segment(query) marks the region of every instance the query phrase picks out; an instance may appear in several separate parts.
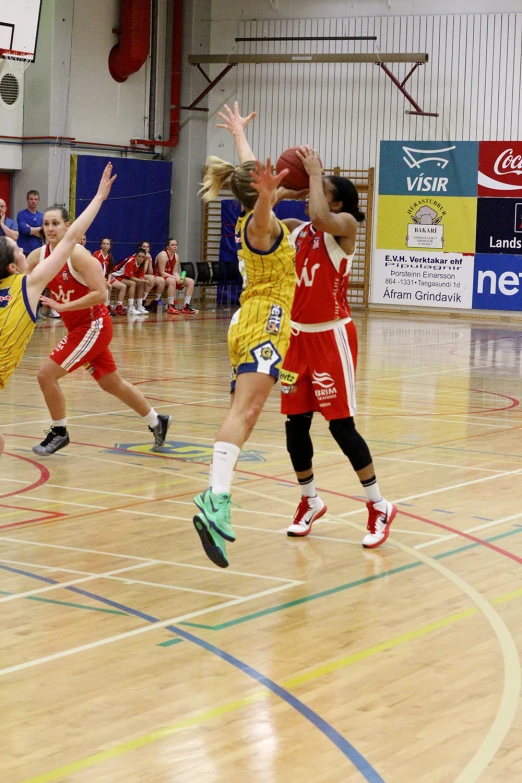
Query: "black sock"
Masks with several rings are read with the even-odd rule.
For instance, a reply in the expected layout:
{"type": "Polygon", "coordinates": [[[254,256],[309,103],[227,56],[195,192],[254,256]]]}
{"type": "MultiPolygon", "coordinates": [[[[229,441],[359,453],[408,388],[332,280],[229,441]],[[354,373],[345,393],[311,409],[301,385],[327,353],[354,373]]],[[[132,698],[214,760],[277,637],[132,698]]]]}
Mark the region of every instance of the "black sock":
{"type": "Polygon", "coordinates": [[[52,429],[55,434],[61,436],[65,436],[67,433],[67,428],[62,426],[53,426],[52,429]]]}

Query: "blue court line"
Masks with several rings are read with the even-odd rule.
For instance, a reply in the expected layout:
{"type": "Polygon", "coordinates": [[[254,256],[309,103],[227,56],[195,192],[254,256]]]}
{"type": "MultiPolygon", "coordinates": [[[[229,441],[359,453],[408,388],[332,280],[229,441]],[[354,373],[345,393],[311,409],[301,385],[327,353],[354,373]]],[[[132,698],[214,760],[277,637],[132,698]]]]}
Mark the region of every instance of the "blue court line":
{"type": "Polygon", "coordinates": [[[482,521],[493,521],[493,519],[491,518],[486,518],[478,516],[473,516],[472,519],[474,519],[482,521]]]}
{"type": "Polygon", "coordinates": [[[437,509],[435,508],[431,510],[439,513],[452,514],[456,512],[441,509],[437,509]]]}
{"type": "MultiPolygon", "coordinates": [[[[385,781],[363,756],[332,726],[313,710],[288,691],[249,665],[218,647],[176,626],[165,626],[166,630],[210,652],[236,668],[244,674],[253,679],[269,690],[298,712],[331,741],[356,768],[368,783],[385,783],[385,781]]],[[[150,623],[161,622],[157,618],[140,611],[82,589],[72,586],[63,588],[100,602],[150,623]]],[[[59,585],[58,581],[36,574],[0,564],[0,569],[35,579],[50,584],[59,585]]]]}

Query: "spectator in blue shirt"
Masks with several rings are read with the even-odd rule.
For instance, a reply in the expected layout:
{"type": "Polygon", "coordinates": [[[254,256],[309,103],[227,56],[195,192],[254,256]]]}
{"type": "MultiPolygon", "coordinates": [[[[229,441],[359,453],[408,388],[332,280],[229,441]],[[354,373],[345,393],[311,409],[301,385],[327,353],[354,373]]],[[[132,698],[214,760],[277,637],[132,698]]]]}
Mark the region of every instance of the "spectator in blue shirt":
{"type": "Polygon", "coordinates": [[[6,217],[7,206],[5,201],[0,198],[0,236],[5,236],[17,242],[19,234],[18,227],[16,221],[6,217]]]}
{"type": "Polygon", "coordinates": [[[43,213],[38,211],[37,208],[39,201],[39,193],[35,190],[30,190],[27,194],[27,209],[20,211],[17,216],[18,227],[20,234],[18,244],[26,256],[42,245],[41,230],[43,222],[43,213]]]}

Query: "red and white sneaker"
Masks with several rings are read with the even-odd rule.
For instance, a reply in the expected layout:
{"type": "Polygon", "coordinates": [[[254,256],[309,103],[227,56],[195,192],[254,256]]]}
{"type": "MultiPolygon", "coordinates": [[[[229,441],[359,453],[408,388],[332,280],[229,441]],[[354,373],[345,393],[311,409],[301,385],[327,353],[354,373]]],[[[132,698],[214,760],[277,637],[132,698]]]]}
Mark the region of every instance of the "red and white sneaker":
{"type": "Polygon", "coordinates": [[[187,304],[184,304],[183,308],[181,310],[181,314],[187,314],[192,315],[197,314],[198,311],[187,304]]]}
{"type": "Polygon", "coordinates": [[[321,499],[317,496],[312,498],[306,496],[302,497],[296,510],[292,524],[287,528],[287,535],[290,537],[302,537],[307,535],[311,532],[312,523],[326,513],[327,507],[321,499]]]}
{"type": "Polygon", "coordinates": [[[363,547],[370,549],[376,548],[382,544],[387,540],[390,530],[390,526],[397,513],[397,507],[385,500],[382,500],[377,503],[367,502],[368,514],[369,514],[367,526],[368,532],[363,539],[362,543],[363,547]]]}
{"type": "Polygon", "coordinates": [[[114,311],[116,315],[126,315],[127,311],[127,310],[121,303],[117,303],[117,305],[114,311]]]}
{"type": "Polygon", "coordinates": [[[167,314],[177,315],[180,314],[180,310],[173,306],[174,305],[169,305],[167,309],[167,314]]]}

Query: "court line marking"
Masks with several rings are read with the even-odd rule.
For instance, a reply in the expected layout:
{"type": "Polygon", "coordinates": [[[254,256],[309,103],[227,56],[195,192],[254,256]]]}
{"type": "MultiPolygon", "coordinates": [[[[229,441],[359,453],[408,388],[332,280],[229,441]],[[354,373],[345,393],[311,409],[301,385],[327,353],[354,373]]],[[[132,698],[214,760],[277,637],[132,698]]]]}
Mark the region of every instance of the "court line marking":
{"type": "MultiPolygon", "coordinates": [[[[30,600],[37,602],[62,606],[70,608],[75,608],[123,616],[127,616],[126,613],[115,610],[104,609],[97,607],[52,599],[49,599],[36,596],[33,597],[29,596],[26,600],[30,600]]],[[[12,594],[8,591],[0,591],[0,595],[7,595],[12,594]]]]}
{"type": "MultiPolygon", "coordinates": [[[[517,514],[513,515],[496,520],[477,526],[463,530],[462,533],[473,533],[482,530],[497,526],[501,524],[506,523],[515,519],[522,517],[522,512],[517,514]]],[[[452,533],[452,534],[441,537],[440,541],[436,541],[428,542],[416,545],[414,549],[420,549],[440,542],[441,541],[445,541],[459,537],[457,533],[452,533]]]]}
{"type": "Polygon", "coordinates": [[[116,574],[138,569],[145,567],[150,563],[141,563],[92,576],[84,577],[84,578],[61,583],[55,583],[50,586],[20,593],[11,594],[0,598],[0,603],[2,603],[43,593],[62,588],[65,588],[82,583],[88,582],[98,578],[109,577],[116,574]]]}
{"type": "MultiPolygon", "coordinates": [[[[125,413],[134,418],[140,419],[138,414],[129,413],[129,408],[115,411],[96,412],[85,414],[72,416],[68,416],[68,421],[94,417],[116,415],[125,413]]],[[[203,405],[202,403],[229,400],[229,395],[210,398],[205,398],[201,400],[195,400],[188,402],[168,402],[162,407],[173,407],[203,405]]],[[[15,422],[2,425],[4,430],[9,427],[37,424],[49,424],[49,416],[45,419],[39,420],[15,422]]],[[[91,388],[93,384],[83,384],[91,388]]],[[[33,386],[35,382],[26,382],[33,386]]],[[[23,382],[18,379],[17,382],[23,382]]]]}
{"type": "MultiPolygon", "coordinates": [[[[14,665],[0,670],[0,676],[4,676],[38,666],[73,655],[147,633],[187,620],[247,602],[289,589],[295,585],[285,584],[273,587],[253,595],[238,598],[209,607],[150,624],[146,626],[141,626],[135,629],[76,647],[67,649],[53,654],[14,665]]],[[[71,591],[92,597],[92,594],[72,586],[71,591]]],[[[17,573],[19,570],[0,565],[0,568],[17,573]]],[[[115,603],[97,596],[97,600],[101,600],[105,603],[115,603]]],[[[31,575],[35,578],[45,579],[44,578],[31,575]]]]}
{"type": "MultiPolygon", "coordinates": [[[[497,474],[453,485],[449,485],[425,492],[403,497],[393,501],[394,503],[398,503],[414,499],[418,499],[436,494],[461,488],[509,476],[518,475],[522,474],[522,469],[519,468],[511,471],[507,471],[497,474]]],[[[362,508],[355,511],[347,512],[338,515],[343,518],[355,514],[363,512],[366,509],[362,508]]]]}
{"type": "MultiPolygon", "coordinates": [[[[1,557],[0,563],[7,563],[13,565],[29,566],[33,568],[66,573],[91,576],[96,580],[97,577],[110,580],[121,581],[127,584],[139,584],[162,588],[174,591],[179,591],[220,597],[235,598],[240,597],[236,594],[232,594],[210,591],[167,584],[168,583],[157,583],[149,581],[129,579],[124,577],[110,576],[106,574],[96,574],[92,572],[78,570],[66,568],[59,566],[52,566],[8,559],[1,557]]],[[[15,598],[20,596],[10,592],[11,597],[15,598]]],[[[151,561],[150,565],[156,565],[155,561],[151,561]]]]}
{"type": "MultiPolygon", "coordinates": [[[[177,567],[188,568],[199,570],[210,571],[216,575],[216,568],[166,560],[148,558],[132,555],[119,553],[109,552],[101,550],[91,549],[39,542],[30,540],[0,536],[0,540],[8,541],[14,543],[22,543],[30,545],[57,549],[109,556],[117,558],[141,561],[146,565],[150,563],[172,565],[177,567]]],[[[225,574],[282,582],[289,586],[301,585],[305,583],[303,580],[293,580],[279,577],[255,574],[227,569],[224,573],[225,574]]]]}
{"type": "MultiPolygon", "coordinates": [[[[361,773],[368,783],[386,783],[383,779],[371,765],[343,735],[311,708],[280,685],[248,664],[220,648],[206,641],[184,629],[169,624],[167,630],[180,637],[211,653],[225,662],[233,666],[243,674],[257,682],[296,711],[317,729],[338,748],[357,770],[361,773]]],[[[124,611],[148,623],[143,632],[159,626],[157,619],[148,614],[103,597],[81,590],[80,592],[89,596],[94,599],[124,611]]],[[[47,581],[54,581],[34,574],[27,573],[24,575],[37,579],[47,581]]]]}
{"type": "MultiPolygon", "coordinates": [[[[35,497],[37,496],[28,497],[25,495],[14,495],[15,498],[21,498],[25,501],[40,502],[51,503],[63,505],[83,507],[104,510],[112,510],[112,508],[110,507],[94,505],[61,500],[49,498],[35,497]]],[[[45,513],[45,510],[39,510],[45,513]]]]}
{"type": "MultiPolygon", "coordinates": [[[[402,462],[410,464],[421,464],[446,468],[495,473],[501,473],[504,471],[490,468],[475,467],[464,465],[458,465],[428,461],[410,460],[376,455],[374,461],[380,459],[385,461],[402,462]]],[[[106,427],[81,424],[81,428],[98,430],[130,433],[138,435],[144,435],[143,430],[138,430],[121,427],[106,427]]],[[[202,441],[212,444],[215,439],[206,437],[189,435],[177,432],[176,437],[182,440],[186,439],[190,441],[202,441]]],[[[286,447],[274,444],[270,444],[254,442],[249,440],[249,446],[271,449],[277,449],[286,451],[286,447]]],[[[322,449],[315,449],[315,454],[327,454],[340,456],[341,452],[322,449]]],[[[420,449],[430,447],[419,443],[416,447],[420,449]]],[[[404,443],[404,446],[412,445],[404,443]]],[[[322,436],[317,433],[318,438],[322,436]]],[[[102,414],[93,414],[96,415],[104,415],[102,414]]],[[[322,437],[328,437],[324,435],[322,437]]]]}
{"type": "MultiPolygon", "coordinates": [[[[394,541],[398,548],[416,557],[450,581],[471,600],[489,623],[497,639],[502,655],[504,667],[504,680],[502,694],[495,718],[486,736],[472,758],[456,778],[454,783],[476,783],[493,760],[510,730],[517,714],[522,683],[519,653],[512,635],[501,617],[489,602],[470,584],[457,574],[425,554],[398,541],[394,541]]],[[[363,531],[361,526],[351,521],[346,521],[347,526],[363,531]]]]}
{"type": "MultiPolygon", "coordinates": [[[[234,619],[213,625],[205,625],[187,622],[183,624],[212,631],[218,631],[263,617],[270,614],[285,610],[341,592],[404,572],[422,566],[422,562],[418,559],[413,562],[367,577],[316,593],[260,611],[238,617],[234,619]]],[[[473,542],[462,547],[434,556],[434,560],[441,560],[481,546],[477,543],[473,542]]],[[[522,529],[506,532],[486,540],[493,541],[521,533],[522,529]]],[[[157,646],[169,646],[169,642],[162,642],[157,646]]]]}

